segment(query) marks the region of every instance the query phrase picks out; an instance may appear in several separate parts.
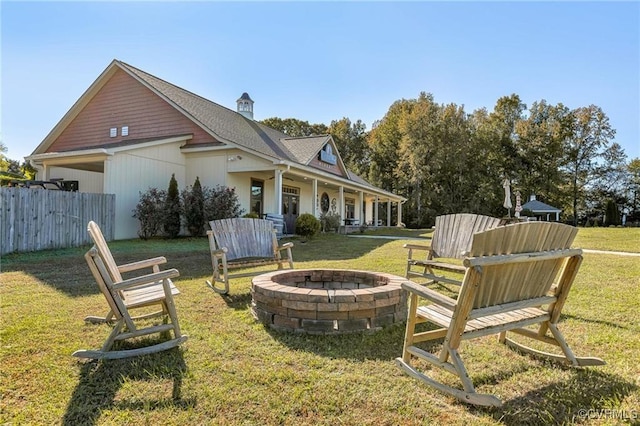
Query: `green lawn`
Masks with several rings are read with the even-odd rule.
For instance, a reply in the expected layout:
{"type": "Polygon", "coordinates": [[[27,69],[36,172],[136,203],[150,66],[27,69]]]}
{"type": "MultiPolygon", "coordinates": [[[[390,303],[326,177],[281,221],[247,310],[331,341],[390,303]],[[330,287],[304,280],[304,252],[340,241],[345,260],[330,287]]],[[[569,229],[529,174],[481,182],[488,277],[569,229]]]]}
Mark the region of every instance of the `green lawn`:
{"type": "MultiPolygon", "coordinates": [[[[99,348],[109,332],[108,325],[84,325],[85,315],[106,313],[106,306],[81,256],[87,248],[7,255],[2,258],[0,281],[0,396],[0,424],[140,424],[301,425],[549,424],[556,423],[601,424],[628,423],[634,415],[640,420],[640,291],[640,258],[587,253],[567,303],[560,326],[575,353],[602,357],[608,365],[582,369],[565,368],[520,355],[497,343],[495,338],[483,338],[462,346],[462,355],[479,392],[495,393],[506,403],[499,409],[470,407],[425,386],[401,372],[393,362],[401,353],[404,329],[400,324],[375,333],[334,336],[314,336],[274,332],[255,322],[250,313],[250,278],[236,279],[227,298],[214,293],[204,285],[211,269],[206,239],[192,239],[114,242],[110,245],[119,263],[160,255],[168,257],[167,267],[180,269],[181,277],[175,281],[182,293],[175,299],[182,329],[190,339],[179,349],[135,359],[89,363],[69,356],[79,348],[99,348]]],[[[331,234],[304,243],[294,238],[296,267],[357,268],[403,274],[405,254],[402,240],[360,239],[331,234]]],[[[585,248],[640,252],[640,229],[581,228],[575,245],[585,248]]],[[[434,370],[435,378],[456,385],[456,377],[434,370]]],[[[430,231],[397,230],[407,236],[429,236],[430,231]]]]}

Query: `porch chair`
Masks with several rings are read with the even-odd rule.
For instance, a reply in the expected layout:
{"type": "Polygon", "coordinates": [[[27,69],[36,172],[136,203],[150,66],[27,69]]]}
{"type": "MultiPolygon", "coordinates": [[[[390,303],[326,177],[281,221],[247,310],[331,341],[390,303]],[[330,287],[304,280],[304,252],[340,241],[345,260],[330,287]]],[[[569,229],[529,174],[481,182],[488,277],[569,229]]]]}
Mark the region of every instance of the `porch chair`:
{"type": "Polygon", "coordinates": [[[180,275],[176,269],[160,271],[158,264],[166,263],[164,256],[122,265],[117,265],[98,225],[92,221],[88,223],[88,232],[95,244],[84,256],[93,275],[110,308],[109,313],[104,317],[89,316],[84,319],[92,323],[114,323],[113,329],[100,350],[78,350],[72,354],[76,357],[98,359],[116,359],[142,355],[169,349],[179,345],[188,339],[181,332],[172,295],[179,294],[179,290],[173,285],[171,279],[180,275]],[[163,342],[132,349],[112,350],[114,343],[158,333],[165,333],[173,331],[173,338],[163,342]],[[127,279],[122,278],[122,273],[140,270],[146,268],[152,268],[152,273],[127,279]],[[131,317],[130,310],[159,305],[162,309],[152,312],[146,309],[144,314],[131,317]],[[150,319],[163,316],[164,324],[148,325],[141,328],[137,325],[140,321],[150,319]]]}
{"type": "Polygon", "coordinates": [[[501,219],[483,215],[463,213],[437,216],[430,246],[415,244],[404,244],[404,248],[408,249],[406,272],[406,277],[410,279],[425,278],[428,283],[446,283],[460,285],[465,268],[462,263],[444,262],[436,259],[441,258],[462,260],[470,250],[473,234],[495,228],[501,224],[501,219]],[[461,275],[453,278],[442,275],[443,271],[461,275]],[[415,252],[424,252],[424,256],[420,258],[414,258],[415,252]]]}
{"type": "Polygon", "coordinates": [[[209,221],[211,230],[207,232],[209,243],[213,272],[212,281],[207,281],[207,285],[220,294],[227,294],[229,290],[229,279],[234,278],[259,275],[265,271],[247,271],[231,274],[228,270],[243,269],[268,265],[277,265],[277,269],[294,269],[291,249],[294,243],[288,242],[279,247],[273,221],[263,219],[241,218],[231,218],[209,221]],[[216,283],[224,283],[224,288],[219,288],[216,283]]]}
{"type": "Polygon", "coordinates": [[[582,260],[582,249],[570,249],[578,229],[564,224],[531,222],[510,225],[475,234],[469,256],[464,260],[465,274],[456,301],[429,288],[410,282],[403,283],[402,287],[410,293],[408,317],[402,357],[395,360],[398,366],[408,374],[445,393],[453,396],[466,403],[488,406],[501,406],[501,401],[495,395],[477,394],[459,352],[462,341],[499,333],[499,342],[527,353],[575,366],[592,366],[605,364],[601,359],[575,357],[557,326],[562,309],[582,260]],[[463,389],[448,386],[429,377],[411,363],[415,357],[460,377],[463,389]],[[528,347],[507,337],[507,332],[537,340],[560,348],[561,354],[552,354],[528,347]],[[429,341],[445,338],[439,354],[433,354],[417,346],[419,342],[429,341]],[[416,323],[429,322],[441,328],[420,332],[416,331],[416,323]],[[419,305],[419,298],[425,299],[432,304],[425,306],[419,305]]]}

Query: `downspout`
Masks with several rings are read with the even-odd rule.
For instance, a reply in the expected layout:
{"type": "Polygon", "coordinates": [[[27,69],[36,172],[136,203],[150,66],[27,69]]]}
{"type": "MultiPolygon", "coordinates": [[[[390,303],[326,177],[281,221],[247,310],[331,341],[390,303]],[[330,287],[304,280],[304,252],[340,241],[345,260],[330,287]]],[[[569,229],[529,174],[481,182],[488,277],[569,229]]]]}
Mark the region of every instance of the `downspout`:
{"type": "Polygon", "coordinates": [[[33,159],[28,159],[29,163],[36,171],[36,178],[38,178],[40,180],[47,180],[45,179],[40,178],[40,173],[44,174],[45,168],[43,164],[38,165],[33,159]]]}

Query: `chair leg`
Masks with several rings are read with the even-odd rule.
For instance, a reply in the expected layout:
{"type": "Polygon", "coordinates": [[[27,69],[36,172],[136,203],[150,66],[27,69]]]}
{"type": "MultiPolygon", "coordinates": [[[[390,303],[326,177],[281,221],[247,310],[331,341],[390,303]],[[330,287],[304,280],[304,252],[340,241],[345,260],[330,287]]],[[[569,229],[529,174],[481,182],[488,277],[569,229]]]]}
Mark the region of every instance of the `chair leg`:
{"type": "Polygon", "coordinates": [[[221,265],[223,270],[221,277],[220,270],[220,266],[218,263],[217,258],[213,263],[213,273],[212,280],[206,282],[209,287],[216,292],[220,294],[228,294],[229,290],[228,266],[227,263],[226,256],[221,257],[221,265]],[[222,289],[216,286],[216,282],[224,283],[224,288],[222,289]]]}
{"type": "Polygon", "coordinates": [[[167,283],[165,283],[165,291],[169,290],[168,291],[168,295],[163,304],[171,320],[174,330],[174,337],[179,338],[182,336],[176,311],[174,302],[171,296],[171,291],[167,283]]]}
{"type": "Polygon", "coordinates": [[[546,323],[546,328],[552,331],[553,337],[545,335],[541,336],[537,333],[527,329],[515,329],[510,331],[514,333],[560,347],[564,355],[555,354],[535,349],[506,337],[506,333],[506,332],[500,334],[505,334],[504,338],[499,341],[505,344],[511,348],[535,357],[541,357],[552,361],[575,366],[597,366],[606,364],[602,359],[594,357],[576,357],[571,350],[565,340],[557,325],[546,323]]]}
{"type": "Polygon", "coordinates": [[[113,345],[116,338],[122,331],[122,330],[125,325],[124,321],[121,317],[116,323],[107,339],[102,346],[101,351],[105,352],[110,350],[113,345]]]}

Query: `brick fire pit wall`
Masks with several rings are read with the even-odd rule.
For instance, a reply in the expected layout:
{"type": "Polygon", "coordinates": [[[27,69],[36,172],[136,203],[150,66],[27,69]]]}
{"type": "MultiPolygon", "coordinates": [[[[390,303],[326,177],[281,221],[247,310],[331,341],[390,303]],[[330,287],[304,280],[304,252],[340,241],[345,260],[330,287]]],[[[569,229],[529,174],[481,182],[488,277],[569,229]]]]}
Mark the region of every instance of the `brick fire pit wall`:
{"type": "Polygon", "coordinates": [[[351,270],[324,270],[310,269],[277,271],[255,277],[252,281],[252,312],[255,318],[271,328],[311,334],[329,334],[362,331],[373,331],[406,319],[407,313],[407,294],[401,288],[401,284],[406,278],[385,273],[351,270]]]}

